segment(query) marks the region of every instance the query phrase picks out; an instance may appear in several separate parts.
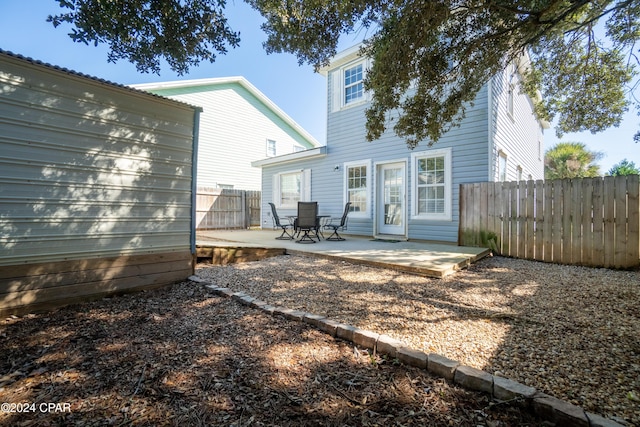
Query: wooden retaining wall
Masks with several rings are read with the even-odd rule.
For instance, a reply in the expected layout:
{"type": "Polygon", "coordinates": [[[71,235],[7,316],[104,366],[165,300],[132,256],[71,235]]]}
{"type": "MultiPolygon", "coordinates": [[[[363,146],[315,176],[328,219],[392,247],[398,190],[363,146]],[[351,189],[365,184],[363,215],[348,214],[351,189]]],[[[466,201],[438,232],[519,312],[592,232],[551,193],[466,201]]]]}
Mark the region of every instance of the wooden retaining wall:
{"type": "Polygon", "coordinates": [[[259,261],[266,258],[278,256],[286,254],[286,250],[282,248],[237,247],[197,246],[197,257],[199,261],[208,261],[215,265],[223,265],[256,261],[259,261]]]}
{"type": "Polygon", "coordinates": [[[633,268],[640,265],[640,185],[638,175],[542,181],[492,182],[460,185],[460,215],[459,244],[467,246],[483,246],[491,248],[497,253],[507,256],[556,263],[615,268],[633,268]]]}
{"type": "Polygon", "coordinates": [[[163,286],[182,280],[193,274],[194,259],[190,251],[167,253],[98,258],[8,266],[0,266],[0,316],[48,310],[62,305],[99,298],[112,294],[129,292],[163,286]]]}

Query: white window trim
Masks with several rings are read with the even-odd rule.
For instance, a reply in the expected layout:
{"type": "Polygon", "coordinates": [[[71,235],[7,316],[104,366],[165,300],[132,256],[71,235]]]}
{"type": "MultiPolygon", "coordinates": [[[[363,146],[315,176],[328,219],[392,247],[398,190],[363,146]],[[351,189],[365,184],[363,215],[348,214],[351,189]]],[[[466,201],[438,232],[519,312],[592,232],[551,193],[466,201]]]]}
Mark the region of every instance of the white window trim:
{"type": "Polygon", "coordinates": [[[497,168],[497,176],[496,178],[497,182],[506,182],[508,181],[509,173],[508,171],[509,157],[507,153],[503,150],[501,148],[498,152],[497,161],[498,161],[497,168]],[[504,158],[504,167],[505,165],[504,174],[504,179],[501,179],[500,163],[502,158],[504,158]]]}
{"type": "Polygon", "coordinates": [[[446,148],[444,149],[428,150],[411,154],[412,182],[411,181],[412,194],[411,219],[422,220],[452,221],[452,148],[446,148]],[[445,196],[445,208],[444,213],[440,214],[418,213],[418,159],[433,157],[441,157],[444,156],[445,166],[445,186],[444,190],[445,196]]]}
{"type": "Polygon", "coordinates": [[[509,72],[507,84],[507,93],[506,108],[508,117],[515,123],[515,112],[516,94],[515,92],[517,84],[516,83],[518,79],[518,71],[516,66],[512,63],[508,68],[509,72]]]}
{"type": "Polygon", "coordinates": [[[298,169],[294,170],[291,170],[279,172],[273,175],[273,187],[272,196],[274,205],[279,209],[297,209],[297,203],[292,205],[284,204],[281,203],[280,183],[280,177],[284,175],[300,173],[301,175],[300,201],[310,201],[311,197],[311,169],[298,169]]]}
{"type": "Polygon", "coordinates": [[[344,107],[363,102],[366,99],[363,82],[366,68],[363,60],[358,62],[354,63],[349,66],[343,67],[342,72],[342,103],[344,107]],[[345,81],[346,77],[346,72],[357,67],[362,67],[362,80],[359,80],[354,83],[352,83],[348,86],[345,81]],[[362,96],[359,98],[350,102],[347,102],[346,97],[346,92],[348,87],[352,87],[356,86],[358,84],[362,84],[362,96]]]}
{"type": "Polygon", "coordinates": [[[349,215],[350,218],[371,218],[372,214],[371,206],[372,182],[371,180],[372,174],[371,170],[372,164],[371,159],[348,162],[343,163],[343,207],[348,201],[348,168],[355,167],[366,166],[366,180],[367,184],[366,193],[366,211],[352,212],[349,215]]]}
{"type": "Polygon", "coordinates": [[[269,157],[273,157],[277,155],[277,144],[276,140],[267,138],[266,141],[266,156],[269,157]],[[270,146],[272,142],[273,144],[273,151],[271,154],[270,150],[270,146]]]}
{"type": "Polygon", "coordinates": [[[514,84],[510,83],[508,87],[507,100],[507,114],[509,118],[513,121],[515,121],[515,95],[514,90],[515,92],[515,88],[514,84]]]}
{"type": "Polygon", "coordinates": [[[358,59],[342,66],[333,73],[333,95],[331,112],[333,112],[351,108],[367,103],[371,98],[371,94],[363,88],[363,97],[359,100],[346,103],[345,78],[345,71],[362,64],[363,69],[363,81],[366,76],[370,62],[368,59],[358,59]]]}

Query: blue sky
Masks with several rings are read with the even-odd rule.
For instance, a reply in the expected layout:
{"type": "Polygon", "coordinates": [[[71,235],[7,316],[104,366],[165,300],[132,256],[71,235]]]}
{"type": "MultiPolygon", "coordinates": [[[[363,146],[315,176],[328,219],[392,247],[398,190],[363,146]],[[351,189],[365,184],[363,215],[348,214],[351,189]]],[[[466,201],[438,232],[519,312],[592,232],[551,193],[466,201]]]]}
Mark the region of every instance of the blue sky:
{"type": "MultiPolygon", "coordinates": [[[[38,60],[122,84],[128,84],[241,75],[246,78],[317,139],[324,144],[326,140],[326,80],[307,65],[299,66],[295,57],[289,54],[278,54],[266,55],[262,46],[266,37],[259,27],[263,20],[261,16],[240,0],[230,1],[227,6],[227,14],[231,27],[241,33],[241,46],[218,58],[215,63],[205,63],[191,69],[190,74],[180,77],[165,67],[160,75],[139,73],[132,64],[122,60],[115,64],[107,62],[107,46],[94,46],[75,43],[67,36],[70,26],[62,26],[56,29],[46,21],[47,16],[63,11],[55,0],[0,0],[0,48],[38,60]]],[[[588,132],[564,135],[561,141],[576,141],[586,143],[589,149],[605,153],[605,157],[599,161],[602,172],[606,172],[615,164],[626,158],[640,166],[640,145],[633,142],[633,136],[639,128],[639,118],[634,110],[628,112],[621,126],[595,135],[588,132]]],[[[550,147],[558,142],[553,128],[545,132],[545,147],[550,147]]],[[[344,36],[339,49],[346,48],[358,42],[358,36],[344,36]]]]}

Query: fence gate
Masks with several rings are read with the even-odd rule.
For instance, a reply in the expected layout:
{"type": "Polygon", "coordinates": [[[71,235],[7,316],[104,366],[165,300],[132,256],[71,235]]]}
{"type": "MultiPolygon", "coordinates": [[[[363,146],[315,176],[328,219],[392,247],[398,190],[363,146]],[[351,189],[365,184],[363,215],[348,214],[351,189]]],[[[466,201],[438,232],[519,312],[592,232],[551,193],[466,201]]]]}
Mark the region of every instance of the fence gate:
{"type": "Polygon", "coordinates": [[[199,187],[197,191],[196,204],[196,228],[200,230],[213,229],[245,229],[254,226],[260,226],[260,217],[261,191],[255,191],[237,190],[203,187],[199,187]]]}
{"type": "Polygon", "coordinates": [[[467,246],[487,246],[501,255],[549,262],[612,268],[632,268],[640,265],[640,184],[638,175],[607,177],[542,181],[492,182],[473,184],[461,184],[460,189],[460,213],[459,244],[467,246]]]}

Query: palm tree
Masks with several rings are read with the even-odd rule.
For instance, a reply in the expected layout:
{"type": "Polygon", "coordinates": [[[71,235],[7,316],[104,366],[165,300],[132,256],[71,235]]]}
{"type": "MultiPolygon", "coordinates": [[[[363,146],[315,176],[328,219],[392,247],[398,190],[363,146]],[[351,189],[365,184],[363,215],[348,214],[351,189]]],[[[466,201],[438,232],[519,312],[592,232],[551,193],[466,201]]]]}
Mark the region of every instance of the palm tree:
{"type": "Polygon", "coordinates": [[[625,159],[620,162],[621,163],[616,164],[609,170],[608,175],[612,176],[616,176],[633,175],[640,174],[640,170],[633,161],[629,161],[625,159]]]}
{"type": "Polygon", "coordinates": [[[584,143],[576,142],[562,142],[550,148],[545,153],[545,179],[581,178],[588,177],[595,177],[600,175],[599,165],[594,163],[603,157],[603,153],[588,150],[584,143]]]}

